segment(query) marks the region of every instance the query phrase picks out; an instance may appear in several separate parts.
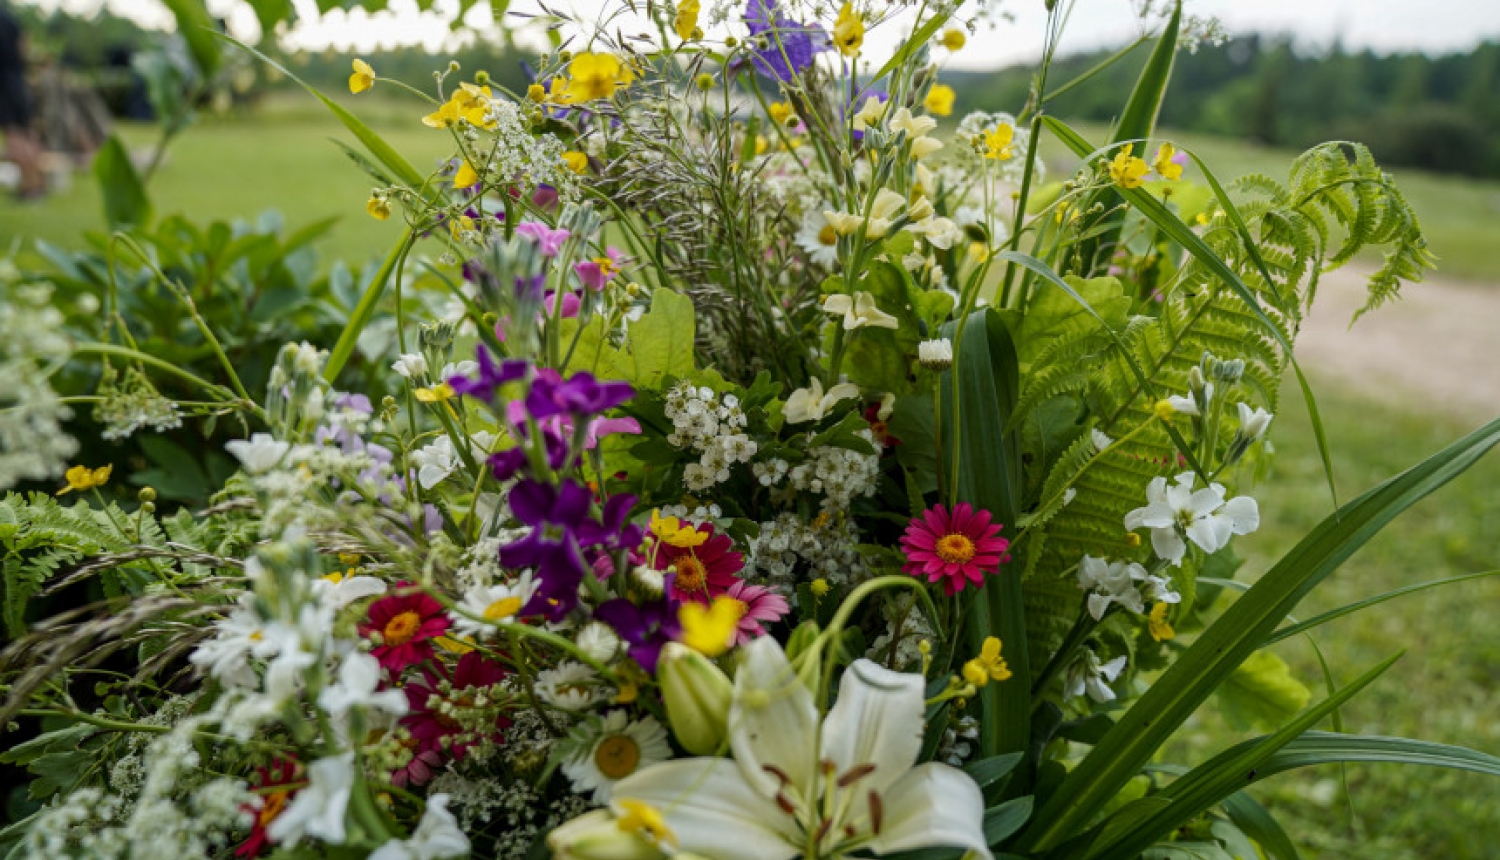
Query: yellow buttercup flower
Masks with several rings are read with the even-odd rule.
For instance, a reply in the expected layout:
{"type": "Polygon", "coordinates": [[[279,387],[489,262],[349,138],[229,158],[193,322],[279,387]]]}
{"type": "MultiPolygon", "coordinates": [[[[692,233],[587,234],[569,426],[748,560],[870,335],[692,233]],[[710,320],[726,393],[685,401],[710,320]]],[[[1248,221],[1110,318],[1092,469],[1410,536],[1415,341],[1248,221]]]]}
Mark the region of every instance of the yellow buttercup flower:
{"type": "Polygon", "coordinates": [[[939,83],[932,86],[924,100],[924,107],[928,113],[938,116],[949,116],[952,112],[956,94],[951,86],[939,83]]]}
{"type": "Polygon", "coordinates": [[[710,658],[719,656],[730,648],[744,610],[742,602],[726,596],[714,597],[711,604],[707,606],[694,602],[683,603],[679,611],[679,619],[682,629],[681,642],[710,658]]]}
{"type": "Polygon", "coordinates": [[[967,35],[963,30],[957,27],[952,27],[945,30],[941,37],[941,44],[950,51],[958,51],[965,47],[967,40],[967,35]]]}
{"type": "Polygon", "coordinates": [[[1165,602],[1158,602],[1153,607],[1148,618],[1148,626],[1149,632],[1154,641],[1160,642],[1169,640],[1175,637],[1175,632],[1167,619],[1167,615],[1170,608],[1169,604],[1165,602]]]}
{"type": "Polygon", "coordinates": [[[700,11],[700,0],[681,0],[673,24],[674,30],[682,41],[687,41],[695,37],[697,33],[698,18],[700,11]]]}
{"type": "Polygon", "coordinates": [[[983,157],[990,160],[1008,160],[1014,157],[1014,128],[1011,124],[1001,123],[992,130],[983,132],[982,136],[985,149],[983,157]]]}
{"type": "Polygon", "coordinates": [[[779,126],[786,127],[789,119],[794,115],[794,109],[789,102],[773,102],[768,107],[768,113],[772,121],[779,126]]]}
{"type": "Polygon", "coordinates": [[[661,518],[658,510],[653,510],[648,526],[650,531],[662,542],[678,548],[693,548],[701,545],[709,539],[710,533],[698,531],[692,524],[684,524],[676,516],[661,518]]]}
{"type": "Polygon", "coordinates": [[[383,221],[388,219],[392,211],[388,200],[381,196],[373,195],[367,201],[365,207],[368,214],[375,219],[383,221]]]}
{"type": "Polygon", "coordinates": [[[545,101],[547,97],[547,91],[542,85],[533,83],[527,87],[527,97],[530,101],[539,103],[545,101]]]}
{"type": "MultiPolygon", "coordinates": [[[[463,215],[455,218],[450,222],[450,235],[456,241],[460,241],[465,233],[475,231],[478,227],[471,217],[463,215]]],[[[417,396],[419,400],[423,400],[422,389],[418,389],[417,396]]],[[[447,399],[447,397],[433,397],[432,400],[447,399]]],[[[446,387],[446,382],[441,384],[446,387]]],[[[452,396],[451,391],[447,396],[452,396]]]]}
{"type": "Polygon", "coordinates": [[[452,180],[452,187],[456,189],[472,187],[478,183],[480,179],[479,175],[466,159],[456,171],[452,180]]]}
{"type": "Polygon", "coordinates": [[[818,598],[824,597],[831,591],[831,587],[827,580],[821,577],[813,580],[809,585],[809,589],[814,596],[818,598]]]}
{"type": "Polygon", "coordinates": [[[1175,181],[1180,179],[1183,171],[1182,165],[1172,161],[1177,151],[1170,142],[1161,144],[1156,154],[1153,165],[1156,172],[1166,180],[1175,181]]]}
{"type": "Polygon", "coordinates": [[[476,127],[487,129],[495,128],[496,123],[488,117],[491,89],[487,86],[480,87],[472,84],[463,83],[438,110],[423,117],[423,124],[433,128],[448,128],[463,120],[476,127]]]}
{"type": "Polygon", "coordinates": [[[1144,178],[1150,169],[1149,165],[1142,159],[1131,155],[1133,144],[1126,144],[1117,154],[1110,163],[1109,170],[1112,181],[1126,189],[1133,189],[1141,187],[1144,183],[1144,178]]]}
{"type": "Polygon", "coordinates": [[[991,681],[1001,682],[1011,678],[1012,674],[1001,654],[1002,645],[1001,640],[995,637],[987,637],[982,644],[980,655],[966,662],[962,670],[964,680],[976,687],[984,687],[991,681]]]}
{"type": "Polygon", "coordinates": [[[588,165],[588,159],[585,153],[575,151],[566,151],[561,156],[563,161],[569,169],[578,174],[582,174],[586,172],[588,165]]]}
{"type": "Polygon", "coordinates": [[[634,834],[654,844],[666,843],[675,847],[678,843],[677,838],[658,809],[651,805],[642,801],[626,798],[618,798],[613,801],[626,812],[617,819],[617,826],[622,832],[634,834]]]}
{"type": "Polygon", "coordinates": [[[95,469],[80,465],[74,466],[68,469],[64,475],[68,485],[56,492],[59,497],[71,491],[84,491],[104,485],[108,480],[112,472],[112,463],[95,469]]]}
{"type": "Polygon", "coordinates": [[[611,98],[620,83],[628,83],[634,75],[612,54],[585,52],[574,57],[570,66],[570,79],[567,86],[567,103],[579,104],[601,98],[611,98]]]}
{"type": "Polygon", "coordinates": [[[361,59],[355,58],[352,63],[353,72],[349,78],[349,88],[351,93],[358,94],[371,89],[375,83],[376,73],[370,65],[361,59]]]}
{"type": "MultiPolygon", "coordinates": [[[[413,393],[416,399],[421,402],[430,403],[445,401],[455,396],[455,392],[449,383],[445,381],[429,388],[416,388],[413,393]]],[[[466,217],[457,220],[469,221],[472,226],[472,221],[466,217]]]]}
{"type": "Polygon", "coordinates": [[[853,11],[852,3],[846,1],[840,10],[833,29],[833,40],[840,53],[847,57],[857,55],[862,45],[866,27],[861,17],[853,11]]]}

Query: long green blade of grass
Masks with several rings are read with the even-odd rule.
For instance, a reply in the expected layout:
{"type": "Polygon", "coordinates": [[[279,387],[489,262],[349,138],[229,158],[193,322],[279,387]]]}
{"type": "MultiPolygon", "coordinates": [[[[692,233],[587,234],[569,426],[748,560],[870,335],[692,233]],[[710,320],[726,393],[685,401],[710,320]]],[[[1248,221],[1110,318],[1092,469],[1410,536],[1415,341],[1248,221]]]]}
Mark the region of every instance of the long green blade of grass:
{"type": "Polygon", "coordinates": [[[1381,594],[1339,607],[1308,619],[1277,630],[1265,640],[1264,645],[1268,646],[1344,616],[1360,611],[1388,600],[1444,585],[1492,576],[1500,574],[1500,570],[1491,570],[1419,583],[1388,591],[1381,594]]]}
{"type": "Polygon", "coordinates": [[[1117,722],[1059,787],[1037,815],[1021,843],[1026,850],[1046,850],[1079,833],[1146,763],[1167,739],[1238,666],[1257,648],[1303,597],[1395,517],[1470,467],[1500,440],[1500,419],[1495,420],[1350,502],[1325,519],[1212,624],[1117,722]]]}

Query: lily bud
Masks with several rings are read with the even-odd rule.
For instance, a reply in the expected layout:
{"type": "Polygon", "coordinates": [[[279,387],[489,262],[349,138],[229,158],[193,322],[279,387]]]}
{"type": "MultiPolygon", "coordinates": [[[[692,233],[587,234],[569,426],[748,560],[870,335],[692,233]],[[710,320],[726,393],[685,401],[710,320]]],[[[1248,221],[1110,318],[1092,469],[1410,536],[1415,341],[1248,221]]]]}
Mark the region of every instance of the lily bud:
{"type": "Polygon", "coordinates": [[[698,652],[677,643],[669,643],[663,647],[658,668],[658,678],[667,712],[668,722],[682,747],[694,755],[713,755],[723,744],[727,736],[727,726],[733,687],[730,678],[711,661],[698,652]]]}
{"type": "Polygon", "coordinates": [[[554,860],[661,860],[667,856],[660,848],[638,834],[622,830],[609,810],[599,809],[571,820],[553,830],[545,840],[554,860]]]}

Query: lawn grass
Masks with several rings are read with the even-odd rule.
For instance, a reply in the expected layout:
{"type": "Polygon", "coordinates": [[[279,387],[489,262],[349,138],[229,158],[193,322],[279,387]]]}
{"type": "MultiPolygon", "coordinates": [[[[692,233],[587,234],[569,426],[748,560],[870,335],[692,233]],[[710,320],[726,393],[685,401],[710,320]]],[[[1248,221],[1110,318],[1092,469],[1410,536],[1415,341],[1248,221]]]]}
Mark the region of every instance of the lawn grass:
{"type": "MultiPolygon", "coordinates": [[[[1446,586],[1389,602],[1322,627],[1313,633],[1338,682],[1346,683],[1384,658],[1403,650],[1405,657],[1343,710],[1346,731],[1411,737],[1465,746],[1500,756],[1500,633],[1494,610],[1500,603],[1500,576],[1446,586]]],[[[1283,820],[1310,858],[1405,860],[1494,858],[1500,830],[1500,780],[1470,773],[1392,765],[1365,765],[1348,768],[1353,817],[1344,801],[1337,766],[1280,775],[1251,790],[1283,820]]],[[[1327,580],[1293,614],[1303,618],[1409,584],[1500,568],[1500,492],[1500,452],[1493,452],[1472,470],[1404,514],[1327,580]]],[[[1347,499],[1417,462],[1473,427],[1442,415],[1401,412],[1313,380],[1332,447],[1341,498],[1347,499]]],[[[1263,520],[1260,532],[1235,544],[1248,559],[1240,578],[1253,581],[1332,509],[1307,415],[1293,387],[1286,390],[1273,432],[1277,452],[1269,478],[1250,491],[1259,499],[1263,520]]],[[[1233,733],[1212,710],[1212,701],[1176,738],[1165,760],[1195,764],[1248,734],[1233,733]]],[[[1318,699],[1325,693],[1317,658],[1305,639],[1292,639],[1275,648],[1318,699]]]]}

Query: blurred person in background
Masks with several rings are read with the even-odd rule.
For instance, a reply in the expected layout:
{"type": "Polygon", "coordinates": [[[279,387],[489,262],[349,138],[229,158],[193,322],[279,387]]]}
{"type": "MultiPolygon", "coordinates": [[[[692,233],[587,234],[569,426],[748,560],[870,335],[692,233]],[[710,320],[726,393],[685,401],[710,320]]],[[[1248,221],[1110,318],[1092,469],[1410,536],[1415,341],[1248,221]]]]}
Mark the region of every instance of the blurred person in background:
{"type": "Polygon", "coordinates": [[[31,127],[31,108],[27,86],[24,51],[24,35],[17,20],[4,0],[0,0],[0,133],[5,137],[5,157],[19,168],[20,176],[16,194],[23,200],[38,197],[45,193],[45,178],[41,169],[41,146],[31,127]]]}

